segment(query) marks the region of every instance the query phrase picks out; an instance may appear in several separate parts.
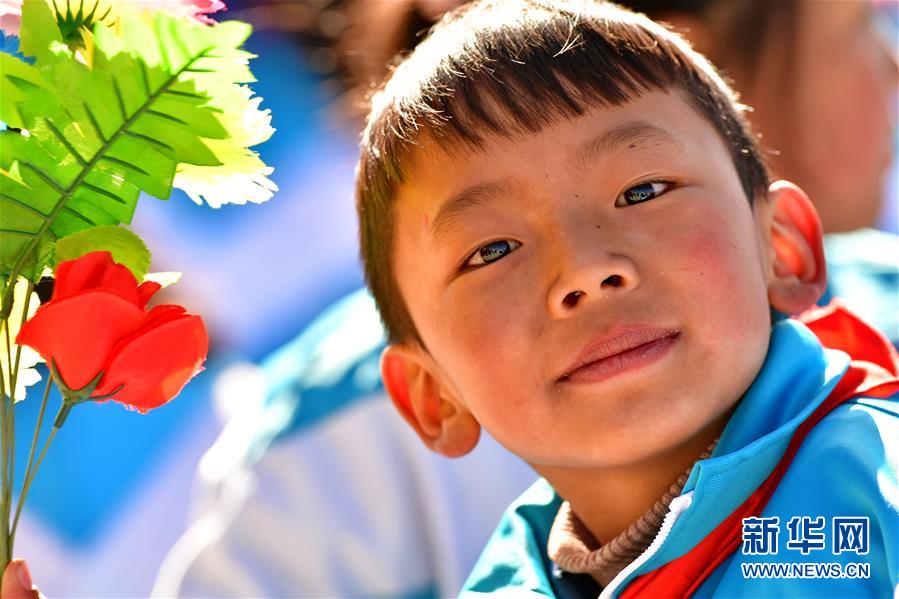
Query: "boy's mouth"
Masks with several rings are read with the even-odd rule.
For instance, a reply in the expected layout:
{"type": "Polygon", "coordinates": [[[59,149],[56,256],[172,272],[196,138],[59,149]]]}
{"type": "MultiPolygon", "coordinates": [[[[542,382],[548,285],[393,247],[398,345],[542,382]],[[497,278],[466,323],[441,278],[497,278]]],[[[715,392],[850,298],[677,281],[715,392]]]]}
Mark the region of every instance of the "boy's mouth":
{"type": "Polygon", "coordinates": [[[645,366],[663,357],[680,338],[681,331],[651,327],[628,327],[612,331],[591,342],[587,346],[557,380],[557,382],[587,383],[604,380],[623,372],[645,366]]]}

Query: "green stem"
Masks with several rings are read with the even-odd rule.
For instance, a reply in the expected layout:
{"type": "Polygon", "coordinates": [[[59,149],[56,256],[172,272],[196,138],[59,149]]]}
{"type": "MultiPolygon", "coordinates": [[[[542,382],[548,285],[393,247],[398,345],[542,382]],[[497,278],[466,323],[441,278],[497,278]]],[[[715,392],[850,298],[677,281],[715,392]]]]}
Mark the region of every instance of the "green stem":
{"type": "MultiPolygon", "coordinates": [[[[9,404],[6,423],[7,429],[7,451],[4,458],[9,460],[6,472],[8,476],[6,483],[11,490],[14,478],[14,448],[15,444],[14,431],[14,411],[16,386],[16,372],[13,366],[10,335],[9,320],[9,316],[4,324],[5,337],[6,363],[9,370],[9,389],[7,390],[9,399],[9,404]]],[[[7,511],[5,514],[7,521],[9,515],[7,511]]]]}
{"type": "MultiPolygon", "coordinates": [[[[43,419],[49,396],[52,385],[52,377],[48,377],[40,408],[30,449],[24,477],[26,481],[31,477],[34,457],[40,430],[42,426],[43,419]]],[[[20,495],[18,505],[16,511],[16,521],[18,518],[18,514],[24,501],[24,490],[22,495],[20,495]]],[[[10,543],[10,553],[12,553],[12,537],[14,537],[14,527],[10,543]]]]}
{"type": "MultiPolygon", "coordinates": [[[[7,432],[8,408],[6,392],[6,373],[0,371],[0,435],[2,439],[1,447],[2,451],[2,478],[0,478],[0,517],[2,517],[2,527],[0,527],[0,564],[5,572],[6,565],[11,559],[11,551],[9,541],[9,513],[12,489],[7,483],[7,462],[6,458],[7,448],[10,443],[7,432]]],[[[0,323],[0,327],[6,324],[5,320],[0,323]]]]}
{"type": "Polygon", "coordinates": [[[25,477],[26,479],[31,471],[39,434],[52,385],[52,379],[48,377],[39,412],[30,450],[25,473],[25,477]]]}
{"type": "MultiPolygon", "coordinates": [[[[2,522],[0,529],[0,572],[5,572],[6,567],[12,558],[12,539],[10,533],[10,516],[12,500],[12,486],[13,478],[11,470],[14,440],[14,431],[12,427],[14,400],[14,387],[7,389],[6,382],[12,383],[12,363],[8,360],[5,374],[0,368],[0,460],[2,467],[0,475],[0,515],[2,522]]],[[[15,265],[5,282],[0,303],[0,330],[5,332],[7,349],[9,347],[9,318],[12,312],[15,282],[17,282],[20,265],[15,265]]],[[[7,351],[8,358],[11,352],[7,351]]]]}
{"type": "Polygon", "coordinates": [[[23,483],[23,488],[20,495],[11,530],[9,543],[10,547],[13,545],[19,520],[28,492],[38,470],[49,447],[59,428],[52,428],[39,456],[33,470],[23,483]]]}
{"type": "MultiPolygon", "coordinates": [[[[9,498],[6,504],[6,510],[4,513],[4,522],[8,524],[10,512],[12,508],[12,492],[14,481],[15,453],[15,430],[14,426],[15,416],[15,381],[10,381],[8,412],[7,416],[8,436],[8,451],[9,459],[7,487],[9,490],[9,498]]],[[[7,543],[8,559],[12,560],[13,547],[11,535],[7,543]]],[[[9,331],[7,327],[7,340],[9,331]]],[[[13,375],[11,378],[16,379],[13,375]]]]}
{"type": "Polygon", "coordinates": [[[2,484],[3,488],[2,499],[2,508],[3,528],[2,533],[3,541],[2,546],[3,552],[0,560],[4,565],[11,560],[12,546],[9,532],[13,481],[12,464],[12,454],[14,443],[14,432],[12,425],[14,398],[14,387],[12,387],[12,366],[10,344],[9,316],[0,323],[5,338],[6,364],[6,372],[2,374],[3,393],[2,398],[2,437],[3,441],[2,454],[2,484]]]}
{"type": "MultiPolygon", "coordinates": [[[[7,373],[0,373],[0,384],[3,400],[2,428],[3,432],[3,477],[2,508],[3,526],[0,545],[2,552],[0,556],[0,572],[5,571],[6,564],[11,560],[13,551],[13,538],[9,528],[12,505],[12,490],[14,479],[15,455],[15,405],[19,368],[21,362],[22,346],[14,344],[9,326],[14,306],[8,305],[4,311],[4,317],[0,325],[4,331],[7,373]],[[11,346],[15,346],[14,358],[11,346]],[[7,380],[9,389],[6,389],[7,380]]],[[[28,280],[20,321],[20,328],[26,321],[34,284],[28,280]]],[[[14,291],[17,277],[13,277],[10,288],[14,291]]],[[[10,293],[10,299],[15,298],[14,293],[10,293]]]]}
{"type": "MultiPolygon", "coordinates": [[[[6,339],[8,358],[7,364],[12,366],[10,377],[10,402],[8,418],[9,426],[9,452],[10,458],[8,483],[10,491],[10,496],[5,514],[5,522],[9,522],[9,513],[12,508],[12,490],[15,474],[15,409],[17,388],[22,349],[22,345],[14,344],[10,337],[9,323],[7,320],[6,339]],[[9,347],[12,342],[16,348],[14,361],[9,358],[9,347]]],[[[31,296],[35,285],[29,279],[26,284],[26,290],[19,325],[19,331],[23,327],[27,319],[31,296]]],[[[7,545],[10,560],[13,552],[12,534],[7,545]]],[[[34,431],[36,438],[38,430],[34,431]]],[[[37,428],[41,426],[39,420],[37,428]]],[[[41,415],[43,411],[42,404],[41,415]]],[[[47,391],[49,391],[49,383],[47,391]]],[[[46,393],[44,403],[46,401],[46,393]]]]}
{"type": "Polygon", "coordinates": [[[53,425],[54,430],[62,427],[69,413],[75,404],[64,400],[63,403],[58,412],[53,425]]]}

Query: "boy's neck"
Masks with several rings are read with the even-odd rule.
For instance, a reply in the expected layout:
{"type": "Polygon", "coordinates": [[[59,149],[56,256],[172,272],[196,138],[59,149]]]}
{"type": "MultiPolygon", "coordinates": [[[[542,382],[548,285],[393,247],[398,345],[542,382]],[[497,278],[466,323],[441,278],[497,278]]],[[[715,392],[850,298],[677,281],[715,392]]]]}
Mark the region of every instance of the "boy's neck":
{"type": "Polygon", "coordinates": [[[650,509],[685,471],[692,466],[715,439],[719,437],[737,404],[700,431],[697,435],[662,454],[658,454],[636,463],[610,468],[599,468],[593,469],[557,467],[532,464],[536,471],[548,481],[562,498],[570,503],[573,511],[601,545],[615,538],[650,509]]]}

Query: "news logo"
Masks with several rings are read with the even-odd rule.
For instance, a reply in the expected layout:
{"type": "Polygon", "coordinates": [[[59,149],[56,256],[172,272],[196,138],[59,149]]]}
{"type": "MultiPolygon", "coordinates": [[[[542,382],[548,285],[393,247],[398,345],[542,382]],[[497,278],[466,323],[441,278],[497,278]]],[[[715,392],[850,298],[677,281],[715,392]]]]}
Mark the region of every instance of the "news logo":
{"type": "Polygon", "coordinates": [[[804,555],[808,555],[812,550],[820,550],[825,548],[825,537],[824,533],[825,525],[825,521],[824,517],[812,518],[808,516],[794,516],[788,521],[787,526],[789,534],[789,539],[786,544],[787,549],[798,550],[804,555]]]}
{"type": "Polygon", "coordinates": [[[851,552],[861,556],[869,553],[869,521],[867,517],[834,517],[832,525],[833,554],[838,555],[845,552],[851,552]]]}
{"type": "Polygon", "coordinates": [[[751,517],[742,519],[742,535],[743,542],[742,549],[743,555],[776,555],[778,551],[779,517],[751,517]]]}
{"type": "MultiPolygon", "coordinates": [[[[830,548],[832,555],[853,554],[861,556],[869,554],[869,521],[868,517],[846,516],[836,516],[831,519],[829,530],[827,520],[824,516],[793,516],[786,523],[786,541],[783,546],[784,553],[793,552],[806,556],[827,550],[828,544],[827,532],[830,531],[830,548]]],[[[870,563],[810,562],[803,560],[796,562],[741,562],[743,577],[748,578],[870,578],[870,563]]],[[[742,554],[748,556],[763,556],[778,555],[781,523],[779,517],[749,517],[742,520],[742,554]]]]}

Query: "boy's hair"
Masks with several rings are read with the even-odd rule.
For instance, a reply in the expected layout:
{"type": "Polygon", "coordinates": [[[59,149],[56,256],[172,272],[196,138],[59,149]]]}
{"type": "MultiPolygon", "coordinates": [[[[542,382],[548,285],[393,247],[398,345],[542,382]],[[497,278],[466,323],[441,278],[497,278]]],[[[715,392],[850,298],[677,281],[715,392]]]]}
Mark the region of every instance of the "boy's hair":
{"type": "Polygon", "coordinates": [[[749,202],[766,192],[769,174],[734,93],[705,58],[693,51],[682,38],[644,17],[607,2],[584,0],[481,0],[448,13],[430,34],[394,72],[374,98],[361,143],[361,157],[357,168],[356,199],[365,276],[391,343],[416,343],[426,349],[405,304],[391,266],[394,231],[394,198],[416,149],[426,134],[444,151],[479,149],[492,137],[509,138],[517,134],[538,132],[550,123],[584,114],[593,107],[622,105],[650,90],[679,89],[724,139],[749,202]]]}

